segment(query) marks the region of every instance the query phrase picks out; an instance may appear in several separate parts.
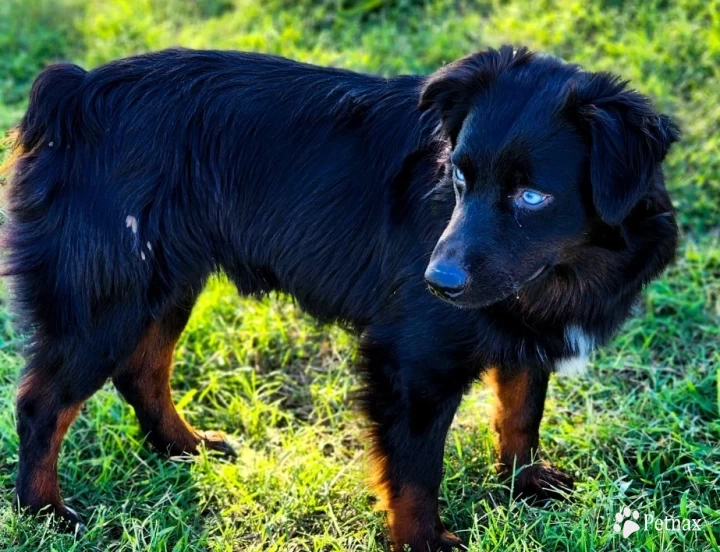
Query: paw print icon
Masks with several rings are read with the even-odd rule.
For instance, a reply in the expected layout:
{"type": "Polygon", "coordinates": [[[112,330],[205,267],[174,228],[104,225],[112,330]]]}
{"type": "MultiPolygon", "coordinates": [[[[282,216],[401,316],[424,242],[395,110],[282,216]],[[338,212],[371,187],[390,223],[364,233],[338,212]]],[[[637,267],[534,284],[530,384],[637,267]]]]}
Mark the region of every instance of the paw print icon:
{"type": "Polygon", "coordinates": [[[639,512],[636,510],[632,510],[628,507],[626,507],[620,512],[616,513],[615,518],[616,523],[614,523],[613,530],[617,533],[622,532],[622,537],[626,538],[638,531],[640,527],[637,521],[639,518],[639,512]]]}

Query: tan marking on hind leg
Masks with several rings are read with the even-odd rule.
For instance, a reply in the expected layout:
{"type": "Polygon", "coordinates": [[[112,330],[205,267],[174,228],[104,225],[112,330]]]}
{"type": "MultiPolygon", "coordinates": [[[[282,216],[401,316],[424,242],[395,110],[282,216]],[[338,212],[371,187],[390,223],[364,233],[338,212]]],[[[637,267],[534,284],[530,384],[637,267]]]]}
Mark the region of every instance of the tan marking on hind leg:
{"type": "Polygon", "coordinates": [[[148,439],[159,451],[174,455],[197,453],[199,444],[203,441],[208,448],[221,451],[226,454],[233,454],[232,448],[226,443],[223,435],[218,432],[199,432],[192,428],[176,410],[171,393],[170,384],[174,348],[189,316],[189,310],[175,309],[159,321],[153,322],[146,331],[131,357],[116,373],[113,377],[115,384],[134,409],[143,429],[148,435],[148,439]]]}

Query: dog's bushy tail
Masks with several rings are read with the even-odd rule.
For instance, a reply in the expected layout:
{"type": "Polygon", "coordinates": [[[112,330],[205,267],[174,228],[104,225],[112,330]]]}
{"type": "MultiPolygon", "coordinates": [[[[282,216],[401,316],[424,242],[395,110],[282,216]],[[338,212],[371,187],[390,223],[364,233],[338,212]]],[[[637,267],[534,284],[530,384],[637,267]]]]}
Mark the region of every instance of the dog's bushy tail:
{"type": "Polygon", "coordinates": [[[78,119],[76,106],[79,100],[78,92],[81,87],[87,72],[75,64],[61,63],[47,67],[36,79],[31,89],[28,108],[19,124],[9,133],[11,155],[0,168],[0,174],[9,174],[19,155],[34,151],[41,143],[51,147],[62,147],[72,141],[74,136],[79,130],[80,121],[78,119]]]}
{"type": "MultiPolygon", "coordinates": [[[[66,149],[82,130],[82,122],[80,113],[81,89],[87,72],[77,65],[63,63],[50,66],[41,72],[31,87],[28,107],[19,124],[9,131],[7,138],[10,154],[0,166],[0,185],[10,181],[11,187],[0,191],[4,197],[8,192],[22,208],[25,214],[42,211],[44,200],[50,197],[62,174],[61,170],[48,170],[43,178],[37,175],[29,176],[29,168],[35,164],[41,150],[57,151],[61,148],[66,149]]],[[[13,230],[4,208],[0,215],[0,277],[16,275],[32,264],[24,261],[16,255],[14,261],[8,250],[22,248],[27,236],[23,237],[13,230]]]]}

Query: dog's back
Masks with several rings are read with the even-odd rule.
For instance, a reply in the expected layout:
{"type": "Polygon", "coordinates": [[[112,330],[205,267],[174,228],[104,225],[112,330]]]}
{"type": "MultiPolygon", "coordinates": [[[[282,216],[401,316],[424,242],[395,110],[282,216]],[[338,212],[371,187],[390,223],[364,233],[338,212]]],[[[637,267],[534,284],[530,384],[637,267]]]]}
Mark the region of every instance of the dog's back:
{"type": "Polygon", "coordinates": [[[181,286],[199,287],[208,273],[222,269],[232,277],[242,293],[259,293],[277,289],[290,293],[317,317],[357,323],[368,320],[384,300],[369,290],[387,289],[408,255],[422,255],[418,242],[427,250],[442,229],[429,221],[429,211],[417,220],[405,219],[428,189],[407,189],[408,171],[428,171],[425,181],[430,183],[435,166],[403,167],[407,154],[425,148],[432,117],[421,117],[415,110],[419,80],[411,77],[392,80],[306,65],[279,58],[243,53],[172,50],[111,63],[88,73],[74,65],[49,67],[35,83],[29,109],[19,128],[19,158],[12,193],[9,272],[24,282],[19,298],[30,318],[58,332],[70,325],[86,327],[92,324],[88,303],[102,304],[118,294],[149,305],[152,312],[162,311],[181,286]],[[33,312],[37,305],[54,303],[52,312],[33,312]]]}

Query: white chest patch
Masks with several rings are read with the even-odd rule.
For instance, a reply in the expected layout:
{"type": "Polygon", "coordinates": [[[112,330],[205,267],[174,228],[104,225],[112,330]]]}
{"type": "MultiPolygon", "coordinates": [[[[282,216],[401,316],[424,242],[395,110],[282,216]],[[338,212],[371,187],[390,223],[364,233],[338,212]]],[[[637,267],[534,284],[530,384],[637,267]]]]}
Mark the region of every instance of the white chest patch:
{"type": "Polygon", "coordinates": [[[594,347],[594,338],[586,333],[580,326],[568,326],[565,331],[565,340],[568,351],[568,356],[558,361],[555,366],[555,372],[560,375],[575,376],[586,373],[589,356],[594,347]]]}
{"type": "Polygon", "coordinates": [[[555,373],[564,376],[579,376],[587,373],[588,357],[574,356],[576,357],[565,358],[557,362],[555,366],[555,373]]]}

